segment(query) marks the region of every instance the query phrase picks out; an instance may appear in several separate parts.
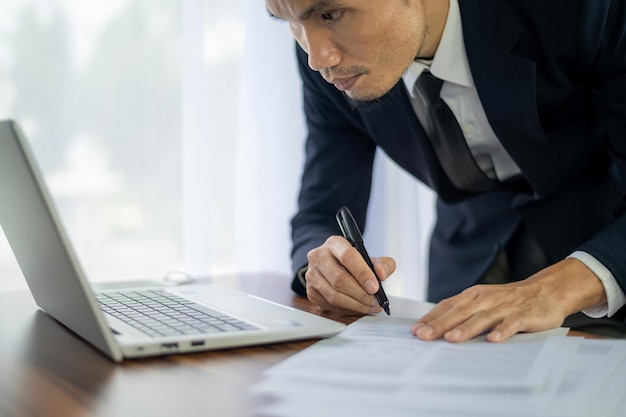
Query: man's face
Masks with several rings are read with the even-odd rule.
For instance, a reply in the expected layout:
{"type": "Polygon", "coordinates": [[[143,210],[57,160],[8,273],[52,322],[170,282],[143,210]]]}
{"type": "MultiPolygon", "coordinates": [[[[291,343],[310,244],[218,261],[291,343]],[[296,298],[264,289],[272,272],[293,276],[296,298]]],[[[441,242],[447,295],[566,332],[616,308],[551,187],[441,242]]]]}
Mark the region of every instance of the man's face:
{"type": "Polygon", "coordinates": [[[266,0],[266,6],[271,15],[289,23],[292,32],[300,46],[308,53],[308,65],[314,70],[319,71],[325,80],[354,100],[371,100],[381,97],[396,84],[416,56],[426,56],[435,52],[431,45],[425,41],[428,32],[425,21],[424,0],[266,0]]]}

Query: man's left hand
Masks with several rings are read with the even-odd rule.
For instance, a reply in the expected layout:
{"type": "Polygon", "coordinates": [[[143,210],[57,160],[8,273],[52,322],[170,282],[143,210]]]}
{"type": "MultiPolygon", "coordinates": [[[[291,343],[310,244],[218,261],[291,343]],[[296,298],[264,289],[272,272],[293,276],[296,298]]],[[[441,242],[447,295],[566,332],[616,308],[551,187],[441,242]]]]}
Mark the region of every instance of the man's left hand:
{"type": "Polygon", "coordinates": [[[584,264],[576,259],[568,258],[542,270],[525,280],[513,283],[493,285],[476,285],[455,296],[443,300],[413,325],[412,333],[423,340],[434,340],[442,337],[451,342],[463,342],[486,332],[487,341],[501,342],[520,332],[534,332],[551,329],[560,326],[568,315],[605,302],[606,296],[601,282],[584,264]]]}

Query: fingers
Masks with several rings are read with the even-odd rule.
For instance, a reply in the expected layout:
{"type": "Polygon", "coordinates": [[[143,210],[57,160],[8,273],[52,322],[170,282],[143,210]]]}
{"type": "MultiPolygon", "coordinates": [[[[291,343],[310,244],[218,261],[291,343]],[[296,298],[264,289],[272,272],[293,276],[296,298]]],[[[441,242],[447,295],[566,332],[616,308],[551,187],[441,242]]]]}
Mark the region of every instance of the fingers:
{"type": "Polygon", "coordinates": [[[412,333],[423,340],[433,340],[443,337],[446,333],[450,332],[449,336],[456,341],[461,341],[463,336],[469,330],[457,327],[469,318],[478,313],[479,308],[477,304],[472,304],[471,296],[465,292],[456,296],[444,300],[439,303],[428,313],[415,323],[412,329],[412,333]]]}
{"type": "Polygon", "coordinates": [[[354,313],[366,314],[378,311],[373,304],[375,298],[358,285],[352,276],[339,265],[333,271],[331,276],[328,272],[325,276],[318,268],[309,266],[306,276],[307,290],[307,295],[310,301],[319,306],[323,310],[336,312],[341,314],[354,313]]]}
{"type": "Polygon", "coordinates": [[[538,290],[536,285],[515,283],[502,285],[481,285],[475,286],[454,297],[442,301],[412,326],[412,333],[423,340],[431,340],[442,338],[451,342],[462,342],[484,333],[490,342],[501,342],[519,332],[538,331],[557,327],[562,324],[564,317],[559,309],[555,307],[555,303],[538,290]]]}
{"type": "MultiPolygon", "coordinates": [[[[378,289],[378,281],[361,256],[350,244],[346,239],[338,236],[332,236],[321,246],[308,252],[309,267],[306,275],[307,295],[310,300],[324,310],[346,314],[346,312],[364,314],[382,312],[373,295],[378,289]]],[[[382,260],[379,267],[386,278],[395,268],[395,263],[388,258],[382,260]]]]}
{"type": "Polygon", "coordinates": [[[319,307],[323,311],[332,312],[343,315],[352,315],[356,314],[363,315],[373,313],[378,313],[382,311],[373,297],[371,304],[365,304],[357,301],[338,292],[333,292],[334,296],[329,296],[328,293],[323,293],[316,290],[317,289],[307,289],[307,295],[310,301],[319,307]]]}
{"type": "Polygon", "coordinates": [[[496,342],[503,341],[520,332],[532,332],[546,330],[560,326],[567,315],[606,302],[606,296],[599,278],[578,260],[569,258],[558,262],[540,271],[523,281],[500,285],[477,285],[466,290],[460,294],[442,301],[413,325],[412,332],[421,339],[428,340],[443,338],[452,342],[462,342],[485,332],[487,341],[496,342]]]}

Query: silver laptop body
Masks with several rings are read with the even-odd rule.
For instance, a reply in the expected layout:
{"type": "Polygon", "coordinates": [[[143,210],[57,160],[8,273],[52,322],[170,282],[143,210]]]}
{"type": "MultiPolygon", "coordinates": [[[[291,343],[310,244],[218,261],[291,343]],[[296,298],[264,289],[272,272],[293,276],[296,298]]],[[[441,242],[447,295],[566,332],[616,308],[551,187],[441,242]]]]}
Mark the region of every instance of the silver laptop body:
{"type": "Polygon", "coordinates": [[[135,358],[185,352],[193,352],[262,344],[334,335],[345,328],[343,324],[259,298],[233,288],[212,284],[146,289],[123,289],[132,293],[141,290],[163,291],[170,298],[180,297],[198,304],[195,310],[207,310],[228,316],[232,322],[242,324],[243,330],[171,335],[150,334],[135,325],[130,325],[102,311],[98,296],[106,296],[108,292],[96,295],[89,284],[60,221],[52,200],[28,145],[15,121],[0,121],[0,223],[37,305],[46,312],[113,360],[119,362],[126,358],[135,358]]]}

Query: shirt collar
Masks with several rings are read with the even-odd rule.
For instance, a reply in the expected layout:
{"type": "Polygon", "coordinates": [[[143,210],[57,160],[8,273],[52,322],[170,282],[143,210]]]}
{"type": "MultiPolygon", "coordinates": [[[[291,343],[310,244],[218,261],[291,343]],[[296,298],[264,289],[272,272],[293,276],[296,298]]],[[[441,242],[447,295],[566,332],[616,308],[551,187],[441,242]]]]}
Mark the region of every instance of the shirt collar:
{"type": "MultiPolygon", "coordinates": [[[[430,71],[437,77],[445,81],[468,87],[474,86],[465,49],[460,11],[458,3],[458,0],[449,0],[449,10],[441,40],[430,65],[430,71]]],[[[414,60],[402,77],[408,92],[414,99],[414,94],[413,87],[417,79],[423,71],[429,68],[428,64],[414,60]]]]}

